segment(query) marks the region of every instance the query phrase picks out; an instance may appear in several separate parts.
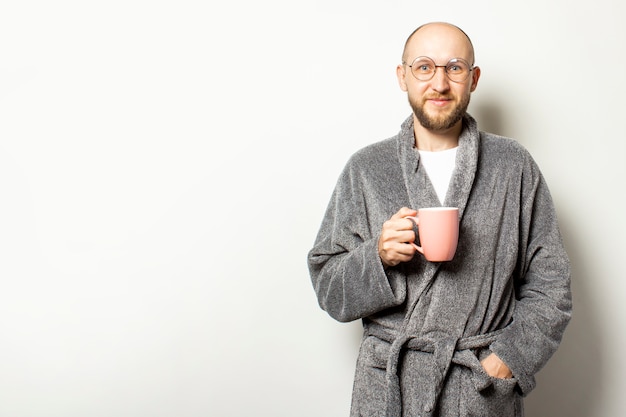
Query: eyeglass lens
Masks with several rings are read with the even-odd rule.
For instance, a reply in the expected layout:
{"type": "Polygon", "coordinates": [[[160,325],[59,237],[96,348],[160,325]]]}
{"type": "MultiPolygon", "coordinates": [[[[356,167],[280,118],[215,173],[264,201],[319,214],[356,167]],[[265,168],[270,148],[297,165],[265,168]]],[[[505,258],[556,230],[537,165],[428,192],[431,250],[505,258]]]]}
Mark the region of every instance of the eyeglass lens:
{"type": "MultiPolygon", "coordinates": [[[[427,57],[418,57],[413,62],[411,66],[412,72],[417,79],[423,81],[427,81],[433,78],[437,67],[444,67],[442,66],[437,66],[433,60],[427,57]]],[[[468,78],[470,70],[469,64],[460,58],[456,58],[449,61],[444,68],[446,73],[450,80],[457,82],[461,82],[468,78]]]]}

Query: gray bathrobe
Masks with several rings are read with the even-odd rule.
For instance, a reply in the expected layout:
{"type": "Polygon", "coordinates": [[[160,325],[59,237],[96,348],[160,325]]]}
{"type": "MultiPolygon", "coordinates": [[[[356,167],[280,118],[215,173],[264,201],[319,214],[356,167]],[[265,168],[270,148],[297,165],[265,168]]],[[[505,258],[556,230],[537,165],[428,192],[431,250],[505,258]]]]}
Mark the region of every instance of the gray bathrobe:
{"type": "Polygon", "coordinates": [[[414,147],[413,117],[404,122],[398,135],[364,148],[353,155],[339,178],[313,248],[308,255],[309,271],[320,305],[331,317],[343,322],[362,319],[364,330],[354,381],[351,416],[377,417],[424,416],[523,416],[522,398],[535,387],[534,375],[544,366],[559,344],[571,314],[571,299],[569,261],[563,246],[551,197],[539,169],[527,151],[513,140],[478,131],[475,119],[465,115],[457,153],[456,164],[444,204],[460,208],[460,228],[457,252],[452,262],[430,263],[418,254],[410,261],[385,270],[377,252],[377,243],[383,223],[404,206],[415,209],[441,205],[414,147]],[[479,362],[491,352],[496,353],[511,369],[514,377],[510,379],[490,378],[479,362]]]}

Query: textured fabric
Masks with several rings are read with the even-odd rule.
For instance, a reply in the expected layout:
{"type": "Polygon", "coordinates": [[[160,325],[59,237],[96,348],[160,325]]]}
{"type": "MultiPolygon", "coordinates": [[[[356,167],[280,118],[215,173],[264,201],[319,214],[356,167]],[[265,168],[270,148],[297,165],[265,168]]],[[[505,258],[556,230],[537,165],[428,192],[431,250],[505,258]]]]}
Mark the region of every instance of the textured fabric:
{"type": "Polygon", "coordinates": [[[412,117],[405,121],[398,135],[361,149],[350,158],[336,185],[308,261],[311,278],[321,308],[337,320],[344,322],[362,319],[364,334],[356,367],[351,416],[482,416],[523,416],[521,397],[535,388],[534,376],[556,350],[571,314],[571,303],[569,261],[563,247],[551,198],[541,173],[528,152],[515,141],[479,131],[474,120],[466,114],[457,152],[455,170],[443,205],[459,208],[460,220],[459,242],[455,258],[450,262],[430,263],[418,254],[410,261],[385,270],[377,252],[377,242],[383,223],[404,206],[416,209],[441,205],[415,150],[412,117]],[[491,352],[495,353],[511,368],[514,378],[497,379],[487,376],[479,361],[491,352]]]}

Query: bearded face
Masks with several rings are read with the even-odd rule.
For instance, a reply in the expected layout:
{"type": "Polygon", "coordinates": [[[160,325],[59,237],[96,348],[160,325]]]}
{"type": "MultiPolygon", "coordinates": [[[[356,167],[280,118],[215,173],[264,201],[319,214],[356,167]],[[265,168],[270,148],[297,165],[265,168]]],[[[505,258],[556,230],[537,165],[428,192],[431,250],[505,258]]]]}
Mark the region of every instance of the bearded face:
{"type": "Polygon", "coordinates": [[[465,114],[469,105],[470,99],[469,92],[461,96],[458,102],[453,102],[454,98],[449,95],[433,95],[423,98],[421,97],[417,98],[409,95],[409,102],[418,121],[424,128],[433,131],[444,131],[453,127],[465,114]],[[446,108],[438,109],[428,109],[427,99],[444,98],[451,99],[450,104],[446,108]]]}

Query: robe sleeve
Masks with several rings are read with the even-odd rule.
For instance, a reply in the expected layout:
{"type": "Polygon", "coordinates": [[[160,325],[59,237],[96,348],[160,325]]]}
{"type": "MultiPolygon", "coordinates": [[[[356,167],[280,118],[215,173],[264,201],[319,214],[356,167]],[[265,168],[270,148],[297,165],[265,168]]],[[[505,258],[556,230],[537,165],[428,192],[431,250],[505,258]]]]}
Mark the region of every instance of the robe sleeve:
{"type": "Polygon", "coordinates": [[[320,307],[336,320],[346,322],[369,316],[384,309],[402,304],[406,296],[406,277],[394,269],[384,270],[377,248],[380,231],[377,226],[371,226],[367,204],[367,185],[356,163],[351,159],[339,179],[328,206],[314,245],[308,255],[308,263],[310,274],[320,307]]]}
{"type": "Polygon", "coordinates": [[[520,272],[515,284],[516,292],[516,300],[512,322],[492,345],[490,349],[507,364],[513,373],[523,394],[528,394],[535,386],[534,376],[546,363],[556,350],[571,316],[572,302],[570,283],[570,263],[563,245],[552,200],[544,180],[536,165],[531,159],[523,180],[524,194],[521,201],[521,234],[526,236],[520,240],[524,243],[520,251],[520,272]]]}

